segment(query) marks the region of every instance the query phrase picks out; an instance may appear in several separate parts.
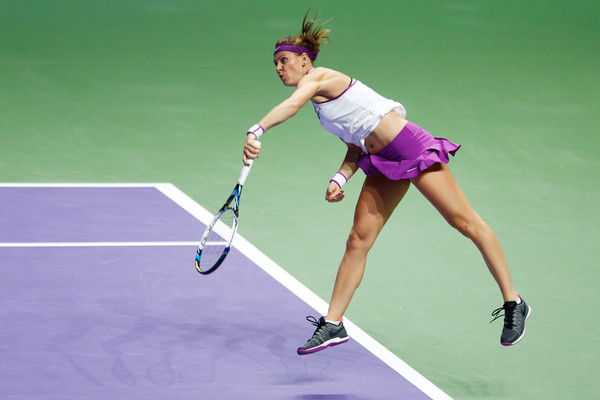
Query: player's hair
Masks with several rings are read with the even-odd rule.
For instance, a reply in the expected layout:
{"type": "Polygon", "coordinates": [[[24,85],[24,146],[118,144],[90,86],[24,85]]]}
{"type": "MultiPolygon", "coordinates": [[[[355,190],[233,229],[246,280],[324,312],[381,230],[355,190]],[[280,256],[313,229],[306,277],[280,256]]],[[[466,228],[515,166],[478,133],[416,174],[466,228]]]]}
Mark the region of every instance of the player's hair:
{"type": "Polygon", "coordinates": [[[313,19],[307,20],[310,8],[306,13],[302,22],[302,26],[301,33],[295,36],[287,36],[277,41],[275,45],[276,49],[280,44],[289,44],[297,46],[302,46],[314,53],[318,52],[322,43],[330,39],[328,35],[330,31],[329,29],[323,29],[323,27],[328,21],[318,24],[316,20],[318,16],[319,12],[316,13],[313,19]]]}

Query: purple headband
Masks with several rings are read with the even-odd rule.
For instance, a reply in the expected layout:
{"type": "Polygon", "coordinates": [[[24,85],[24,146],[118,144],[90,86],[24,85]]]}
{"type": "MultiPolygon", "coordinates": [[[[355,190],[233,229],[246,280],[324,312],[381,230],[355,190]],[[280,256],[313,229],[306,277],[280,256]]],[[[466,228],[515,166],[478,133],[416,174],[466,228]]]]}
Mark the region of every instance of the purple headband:
{"type": "Polygon", "coordinates": [[[274,55],[282,51],[288,51],[293,52],[299,54],[306,53],[309,58],[313,61],[315,61],[319,52],[319,49],[315,52],[313,52],[306,48],[307,47],[293,45],[291,44],[281,44],[276,47],[276,48],[273,54],[274,55]]]}

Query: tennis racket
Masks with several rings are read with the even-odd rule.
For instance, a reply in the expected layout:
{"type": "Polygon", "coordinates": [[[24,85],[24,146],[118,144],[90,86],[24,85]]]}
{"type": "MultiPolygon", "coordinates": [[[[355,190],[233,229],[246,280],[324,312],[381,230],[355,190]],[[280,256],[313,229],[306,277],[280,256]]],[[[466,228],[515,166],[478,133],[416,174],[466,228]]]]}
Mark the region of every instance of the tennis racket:
{"type": "Polygon", "coordinates": [[[212,221],[205,230],[197,250],[195,261],[196,268],[199,273],[205,275],[212,273],[221,265],[230,251],[231,245],[237,229],[238,224],[240,199],[244,183],[250,171],[253,161],[251,159],[249,165],[244,165],[242,169],[236,185],[228,199],[214,217],[212,221]]]}

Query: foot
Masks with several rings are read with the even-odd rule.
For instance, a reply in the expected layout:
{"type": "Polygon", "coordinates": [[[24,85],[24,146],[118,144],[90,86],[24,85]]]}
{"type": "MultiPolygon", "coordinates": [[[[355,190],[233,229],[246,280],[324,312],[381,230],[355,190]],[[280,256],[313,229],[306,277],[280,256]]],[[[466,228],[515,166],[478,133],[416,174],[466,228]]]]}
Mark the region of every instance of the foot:
{"type": "Polygon", "coordinates": [[[525,323],[531,313],[531,309],[522,298],[520,305],[515,301],[505,302],[502,308],[495,309],[491,316],[495,317],[490,323],[501,317],[504,316],[504,325],[500,341],[503,346],[510,346],[516,344],[522,339],[525,333],[525,323]],[[504,314],[500,314],[504,309],[504,314]]]}
{"type": "Polygon", "coordinates": [[[338,325],[326,322],[323,316],[318,320],[314,317],[307,317],[307,320],[317,327],[311,339],[308,340],[306,344],[297,349],[297,353],[300,355],[304,355],[309,354],[323,350],[328,347],[338,345],[347,342],[349,338],[341,321],[338,325]]]}

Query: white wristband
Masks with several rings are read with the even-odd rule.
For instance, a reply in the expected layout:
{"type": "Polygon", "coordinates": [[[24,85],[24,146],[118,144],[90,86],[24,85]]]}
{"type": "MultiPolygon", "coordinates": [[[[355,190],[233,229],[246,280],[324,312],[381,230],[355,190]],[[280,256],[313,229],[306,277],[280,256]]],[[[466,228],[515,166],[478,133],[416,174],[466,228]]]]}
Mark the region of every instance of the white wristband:
{"type": "Polygon", "coordinates": [[[247,134],[249,134],[251,133],[255,135],[257,139],[261,137],[265,132],[262,126],[258,124],[254,124],[249,130],[248,128],[247,134]]]}
{"type": "Polygon", "coordinates": [[[340,187],[341,188],[346,184],[348,180],[345,175],[339,172],[337,172],[332,178],[329,182],[333,182],[337,183],[340,187]]]}

